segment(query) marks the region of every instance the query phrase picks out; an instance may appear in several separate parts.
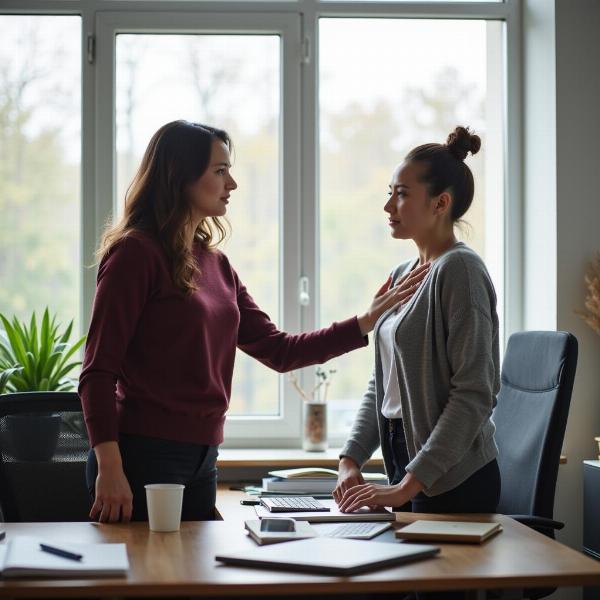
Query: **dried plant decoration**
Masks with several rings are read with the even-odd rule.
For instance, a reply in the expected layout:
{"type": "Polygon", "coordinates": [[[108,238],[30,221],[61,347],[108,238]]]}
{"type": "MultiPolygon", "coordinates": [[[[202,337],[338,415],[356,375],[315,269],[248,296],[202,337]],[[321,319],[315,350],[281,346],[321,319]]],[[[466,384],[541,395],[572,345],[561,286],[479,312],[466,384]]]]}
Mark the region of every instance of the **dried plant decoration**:
{"type": "Polygon", "coordinates": [[[585,282],[588,290],[586,295],[585,306],[588,312],[576,311],[592,329],[600,335],[600,251],[591,264],[585,276],[585,282]]]}

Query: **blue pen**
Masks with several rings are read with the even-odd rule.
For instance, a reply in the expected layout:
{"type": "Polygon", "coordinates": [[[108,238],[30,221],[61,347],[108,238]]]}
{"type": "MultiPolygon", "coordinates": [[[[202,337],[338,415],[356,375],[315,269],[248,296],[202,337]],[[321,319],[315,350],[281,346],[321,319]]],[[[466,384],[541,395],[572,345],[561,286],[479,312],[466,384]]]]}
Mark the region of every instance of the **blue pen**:
{"type": "Polygon", "coordinates": [[[40,549],[45,552],[59,556],[68,559],[72,560],[79,561],[83,558],[83,555],[71,552],[51,546],[44,544],[40,543],[40,549]]]}

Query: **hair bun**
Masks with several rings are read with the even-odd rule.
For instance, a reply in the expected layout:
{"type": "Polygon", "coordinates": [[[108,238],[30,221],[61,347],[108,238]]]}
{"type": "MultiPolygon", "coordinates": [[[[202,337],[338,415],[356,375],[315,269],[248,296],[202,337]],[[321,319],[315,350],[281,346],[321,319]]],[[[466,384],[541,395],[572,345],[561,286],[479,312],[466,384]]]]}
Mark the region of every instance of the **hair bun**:
{"type": "Polygon", "coordinates": [[[470,132],[469,128],[458,126],[448,137],[446,143],[448,150],[459,160],[463,162],[469,152],[473,155],[477,153],[481,146],[481,140],[479,136],[470,132]]]}

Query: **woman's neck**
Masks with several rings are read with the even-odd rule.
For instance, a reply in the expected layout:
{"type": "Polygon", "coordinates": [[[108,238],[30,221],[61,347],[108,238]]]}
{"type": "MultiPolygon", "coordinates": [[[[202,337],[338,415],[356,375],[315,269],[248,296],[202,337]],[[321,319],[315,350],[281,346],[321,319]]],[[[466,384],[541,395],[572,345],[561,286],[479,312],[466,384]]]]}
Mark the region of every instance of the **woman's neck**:
{"type": "Polygon", "coordinates": [[[185,227],[185,233],[186,247],[191,251],[193,247],[196,232],[201,220],[197,220],[199,221],[188,222],[185,227]]]}
{"type": "Polygon", "coordinates": [[[457,240],[453,231],[452,231],[424,240],[414,240],[417,245],[419,252],[419,264],[423,264],[434,260],[443,254],[456,244],[457,240]]]}

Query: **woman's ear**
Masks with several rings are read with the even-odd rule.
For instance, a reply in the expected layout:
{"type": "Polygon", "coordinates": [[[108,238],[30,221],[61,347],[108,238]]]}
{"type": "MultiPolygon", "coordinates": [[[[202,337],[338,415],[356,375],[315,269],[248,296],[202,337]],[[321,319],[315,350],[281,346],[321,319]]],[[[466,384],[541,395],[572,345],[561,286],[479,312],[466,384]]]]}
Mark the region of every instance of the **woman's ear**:
{"type": "Polygon", "coordinates": [[[450,209],[452,201],[452,197],[449,192],[445,191],[438,196],[434,200],[434,214],[440,216],[450,212],[450,209]]]}

